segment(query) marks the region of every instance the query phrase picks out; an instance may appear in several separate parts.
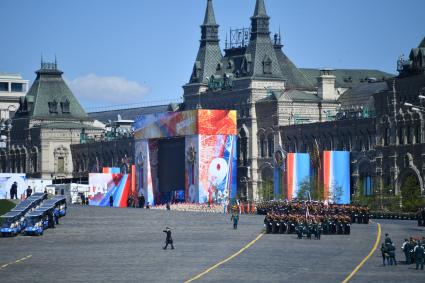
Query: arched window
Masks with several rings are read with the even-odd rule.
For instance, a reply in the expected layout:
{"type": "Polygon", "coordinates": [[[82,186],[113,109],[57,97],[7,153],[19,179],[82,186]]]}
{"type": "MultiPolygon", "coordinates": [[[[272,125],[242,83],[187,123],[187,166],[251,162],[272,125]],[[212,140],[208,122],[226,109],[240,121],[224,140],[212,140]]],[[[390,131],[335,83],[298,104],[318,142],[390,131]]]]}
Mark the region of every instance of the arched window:
{"type": "Polygon", "coordinates": [[[367,152],[369,150],[370,144],[370,140],[369,135],[365,135],[364,140],[365,140],[364,144],[364,148],[367,152]]]}
{"type": "Polygon", "coordinates": [[[414,131],[414,141],[415,143],[419,143],[421,142],[420,133],[420,126],[416,125],[418,126],[415,126],[414,131]]]}
{"type": "Polygon", "coordinates": [[[412,130],[410,126],[409,125],[406,129],[406,142],[407,144],[411,144],[413,139],[412,130]]]}
{"type": "Polygon", "coordinates": [[[389,128],[387,126],[384,130],[383,135],[383,144],[381,145],[386,146],[390,145],[389,144],[390,134],[389,128]]]}
{"type": "Polygon", "coordinates": [[[37,148],[33,148],[31,151],[31,163],[32,173],[34,173],[38,172],[38,152],[37,148]]]}
{"type": "Polygon", "coordinates": [[[260,157],[266,157],[266,142],[264,133],[260,133],[259,140],[260,153],[260,157]]]}
{"type": "Polygon", "coordinates": [[[398,130],[398,143],[399,145],[403,145],[404,143],[404,137],[403,128],[400,127],[398,130]]]}
{"type": "Polygon", "coordinates": [[[265,167],[261,172],[262,188],[261,186],[260,197],[264,200],[269,200],[273,199],[274,195],[273,186],[274,188],[273,169],[270,167],[265,167]]]}
{"type": "Polygon", "coordinates": [[[268,144],[268,157],[273,157],[274,151],[274,138],[273,133],[269,133],[268,136],[267,140],[268,144]]]}
{"type": "Polygon", "coordinates": [[[362,151],[363,149],[363,140],[360,136],[358,139],[358,151],[362,151]]]}
{"type": "Polygon", "coordinates": [[[242,164],[243,166],[247,166],[248,150],[248,141],[247,134],[243,128],[242,128],[240,132],[240,140],[239,138],[240,146],[240,152],[242,164]]]}

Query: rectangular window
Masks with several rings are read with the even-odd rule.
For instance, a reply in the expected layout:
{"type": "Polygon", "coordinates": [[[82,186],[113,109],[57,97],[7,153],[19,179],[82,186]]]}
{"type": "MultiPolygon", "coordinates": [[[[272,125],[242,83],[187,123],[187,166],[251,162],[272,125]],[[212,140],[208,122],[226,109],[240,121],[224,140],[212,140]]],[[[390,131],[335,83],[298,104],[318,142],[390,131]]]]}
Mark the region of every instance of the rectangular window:
{"type": "Polygon", "coordinates": [[[403,130],[404,129],[400,128],[398,130],[398,137],[399,145],[403,145],[404,143],[404,139],[403,130]]]}
{"type": "Polygon", "coordinates": [[[64,173],[65,170],[64,157],[58,157],[58,173],[64,173]]]}
{"type": "Polygon", "coordinates": [[[8,90],[8,83],[6,82],[0,82],[0,91],[3,92],[7,92],[8,90]]]}
{"type": "Polygon", "coordinates": [[[412,134],[411,127],[407,127],[406,132],[407,144],[411,144],[412,142],[412,134]]]}
{"type": "Polygon", "coordinates": [[[384,136],[383,137],[384,141],[383,142],[383,146],[388,146],[389,144],[389,137],[390,139],[389,133],[390,135],[389,130],[389,128],[386,128],[384,132],[384,136]]]}
{"type": "Polygon", "coordinates": [[[372,177],[368,176],[364,177],[363,179],[364,195],[367,196],[371,196],[373,194],[372,187],[372,177]]]}
{"type": "Polygon", "coordinates": [[[418,126],[416,126],[414,132],[415,139],[415,143],[419,143],[421,142],[420,135],[420,127],[418,126]]]}
{"type": "Polygon", "coordinates": [[[23,84],[21,83],[12,83],[11,86],[11,91],[14,92],[23,92],[24,90],[23,84]]]}

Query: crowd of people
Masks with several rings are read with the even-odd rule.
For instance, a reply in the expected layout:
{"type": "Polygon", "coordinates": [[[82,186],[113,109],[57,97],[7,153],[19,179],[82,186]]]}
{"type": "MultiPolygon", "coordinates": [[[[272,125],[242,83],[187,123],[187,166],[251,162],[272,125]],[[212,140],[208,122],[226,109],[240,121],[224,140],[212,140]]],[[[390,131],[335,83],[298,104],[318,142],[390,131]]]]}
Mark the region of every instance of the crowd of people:
{"type": "Polygon", "coordinates": [[[213,204],[183,203],[168,203],[166,204],[156,205],[152,207],[153,209],[164,210],[173,210],[178,211],[195,212],[216,213],[223,213],[224,211],[224,206],[220,204],[213,204]]]}
{"type": "Polygon", "coordinates": [[[260,214],[266,214],[264,222],[266,233],[287,234],[291,234],[296,233],[301,240],[304,236],[310,240],[314,234],[315,239],[320,239],[321,234],[350,234],[352,223],[358,223],[365,224],[369,223],[369,212],[367,207],[352,205],[346,205],[330,204],[326,202],[312,201],[269,201],[257,204],[257,212],[260,214]]]}
{"type": "Polygon", "coordinates": [[[405,240],[401,248],[405,256],[405,260],[408,265],[413,264],[411,263],[416,263],[416,268],[417,270],[420,266],[423,271],[424,260],[425,254],[425,237],[422,237],[421,241],[419,238],[410,237],[410,239],[405,239],[405,240]]]}
{"type": "MultiPolygon", "coordinates": [[[[416,265],[416,270],[420,269],[422,270],[424,269],[425,247],[425,237],[422,237],[422,239],[411,237],[409,239],[405,239],[401,247],[402,252],[404,253],[405,259],[405,263],[408,265],[415,263],[416,265]]],[[[390,265],[397,265],[396,254],[396,248],[393,242],[389,236],[389,234],[385,234],[385,239],[381,246],[381,253],[383,262],[383,266],[390,265]]]]}

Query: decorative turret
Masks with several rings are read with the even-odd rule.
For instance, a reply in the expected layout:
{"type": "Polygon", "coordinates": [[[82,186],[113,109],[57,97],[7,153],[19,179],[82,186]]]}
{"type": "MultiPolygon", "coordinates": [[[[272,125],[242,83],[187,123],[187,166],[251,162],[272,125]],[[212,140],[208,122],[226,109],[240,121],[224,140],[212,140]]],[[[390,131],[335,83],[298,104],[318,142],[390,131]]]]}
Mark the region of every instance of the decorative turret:
{"type": "Polygon", "coordinates": [[[250,61],[244,65],[251,66],[242,71],[248,76],[260,78],[270,78],[283,79],[283,78],[275,52],[275,48],[270,38],[269,23],[269,17],[266,12],[265,5],[263,0],[256,0],[254,14],[251,18],[251,35],[249,44],[246,53],[250,61]]]}
{"type": "Polygon", "coordinates": [[[336,78],[333,72],[335,70],[326,68],[321,70],[320,71],[320,76],[316,79],[318,79],[318,97],[319,97],[324,100],[330,101],[338,99],[337,93],[335,90],[335,82],[336,78]]]}
{"type": "Polygon", "coordinates": [[[269,23],[270,17],[267,15],[264,2],[263,0],[257,0],[254,12],[254,14],[251,18],[251,38],[254,39],[258,36],[269,36],[270,34],[269,27],[269,23]]]}
{"type": "Polygon", "coordinates": [[[215,73],[217,66],[222,60],[222,56],[219,44],[218,30],[219,26],[216,22],[214,12],[212,0],[207,0],[207,6],[205,14],[204,22],[201,26],[201,35],[200,46],[196,60],[190,80],[190,83],[206,83],[207,79],[208,78],[215,73]]]}

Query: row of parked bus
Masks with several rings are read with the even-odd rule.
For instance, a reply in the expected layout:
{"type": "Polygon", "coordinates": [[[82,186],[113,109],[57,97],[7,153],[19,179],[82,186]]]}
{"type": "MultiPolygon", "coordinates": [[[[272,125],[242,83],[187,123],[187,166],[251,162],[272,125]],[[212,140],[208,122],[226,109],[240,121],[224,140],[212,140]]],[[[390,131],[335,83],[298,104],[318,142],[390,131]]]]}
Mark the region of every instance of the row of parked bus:
{"type": "Polygon", "coordinates": [[[15,236],[19,234],[30,235],[42,235],[44,230],[55,226],[53,225],[58,224],[59,218],[65,216],[67,207],[66,204],[66,198],[63,196],[54,196],[53,198],[47,199],[47,193],[35,193],[20,203],[9,212],[1,216],[3,224],[0,230],[1,236],[5,237],[8,236],[15,236]]]}

